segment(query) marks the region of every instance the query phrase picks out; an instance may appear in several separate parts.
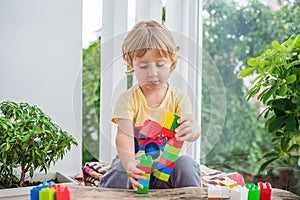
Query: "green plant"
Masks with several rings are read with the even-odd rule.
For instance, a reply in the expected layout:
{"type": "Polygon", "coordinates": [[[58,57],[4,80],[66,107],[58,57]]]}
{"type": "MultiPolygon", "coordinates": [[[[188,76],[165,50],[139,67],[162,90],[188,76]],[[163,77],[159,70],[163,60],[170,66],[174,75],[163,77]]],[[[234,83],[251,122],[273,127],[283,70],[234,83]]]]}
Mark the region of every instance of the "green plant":
{"type": "Polygon", "coordinates": [[[53,122],[51,118],[44,113],[41,109],[36,106],[32,106],[27,103],[18,103],[7,101],[0,103],[0,185],[7,187],[11,187],[15,185],[24,186],[25,176],[28,173],[32,177],[36,169],[47,172],[49,169],[51,164],[64,157],[65,153],[71,149],[71,145],[77,145],[75,139],[53,122]],[[20,178],[15,175],[15,171],[19,166],[21,170],[20,178]]]}
{"type": "Polygon", "coordinates": [[[265,154],[266,161],[262,164],[260,170],[264,169],[271,163],[275,161],[283,161],[287,164],[292,165],[298,160],[298,166],[300,166],[300,83],[300,34],[295,37],[291,37],[281,44],[277,41],[272,41],[272,48],[266,50],[262,55],[248,60],[248,64],[250,67],[245,69],[239,73],[239,77],[244,78],[252,74],[257,73],[252,86],[247,92],[245,96],[247,100],[258,95],[257,97],[266,107],[259,117],[263,116],[265,119],[265,125],[269,132],[273,134],[271,140],[274,145],[274,147],[272,151],[265,154]]]}

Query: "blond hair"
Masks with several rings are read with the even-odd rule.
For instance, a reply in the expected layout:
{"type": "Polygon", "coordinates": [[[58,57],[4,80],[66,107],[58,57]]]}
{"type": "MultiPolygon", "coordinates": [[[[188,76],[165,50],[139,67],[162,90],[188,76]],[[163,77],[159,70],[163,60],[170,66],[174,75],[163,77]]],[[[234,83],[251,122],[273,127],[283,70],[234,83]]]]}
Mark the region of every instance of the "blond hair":
{"type": "Polygon", "coordinates": [[[158,50],[158,52],[162,57],[166,57],[170,59],[172,63],[171,69],[173,70],[176,66],[177,58],[176,53],[179,49],[170,31],[165,27],[161,24],[155,21],[141,21],[135,25],[124,40],[122,47],[123,58],[126,62],[129,67],[133,69],[133,59],[136,57],[142,57],[149,49],[153,49],[158,50]]]}

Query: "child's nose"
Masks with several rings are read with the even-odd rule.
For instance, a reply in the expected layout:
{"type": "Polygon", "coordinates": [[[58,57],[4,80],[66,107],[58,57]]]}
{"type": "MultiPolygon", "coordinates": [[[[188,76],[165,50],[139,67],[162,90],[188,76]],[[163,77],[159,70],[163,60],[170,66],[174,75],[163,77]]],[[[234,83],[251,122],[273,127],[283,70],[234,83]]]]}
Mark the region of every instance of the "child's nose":
{"type": "Polygon", "coordinates": [[[158,69],[156,65],[157,64],[152,64],[151,66],[150,64],[149,70],[149,74],[150,76],[154,76],[158,74],[158,69]]]}

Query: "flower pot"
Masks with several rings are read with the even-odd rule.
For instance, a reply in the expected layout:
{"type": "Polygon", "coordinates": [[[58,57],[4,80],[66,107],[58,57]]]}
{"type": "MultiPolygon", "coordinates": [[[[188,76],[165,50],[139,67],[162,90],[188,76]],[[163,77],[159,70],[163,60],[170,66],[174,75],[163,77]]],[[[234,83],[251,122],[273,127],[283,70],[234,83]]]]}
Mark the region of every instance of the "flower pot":
{"type": "MultiPolygon", "coordinates": [[[[59,172],[55,172],[51,173],[46,173],[48,174],[42,173],[35,173],[33,177],[31,178],[26,179],[33,182],[43,182],[51,180],[57,180],[57,182],[56,183],[64,185],[73,184],[77,184],[78,182],[66,176],[59,172]]],[[[33,186],[29,187],[23,187],[17,188],[1,189],[0,192],[0,200],[18,200],[22,199],[23,200],[30,200],[30,190],[36,186],[33,186]]]]}

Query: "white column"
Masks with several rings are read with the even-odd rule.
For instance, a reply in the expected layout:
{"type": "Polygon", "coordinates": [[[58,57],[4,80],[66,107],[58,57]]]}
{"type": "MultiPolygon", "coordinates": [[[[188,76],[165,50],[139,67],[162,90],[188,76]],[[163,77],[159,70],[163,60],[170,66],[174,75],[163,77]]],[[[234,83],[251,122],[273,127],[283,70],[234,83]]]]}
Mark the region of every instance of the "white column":
{"type": "MultiPolygon", "coordinates": [[[[136,14],[135,21],[136,23],[143,20],[154,20],[160,23],[162,23],[162,0],[136,0],[136,14]]],[[[133,85],[137,84],[137,81],[135,76],[133,76],[133,85]]]]}
{"type": "Polygon", "coordinates": [[[153,20],[157,21],[161,23],[162,21],[162,0],[136,0],[136,22],[138,22],[142,20],[153,20]]]}
{"type": "Polygon", "coordinates": [[[116,125],[113,125],[111,121],[112,113],[115,102],[121,93],[126,90],[127,80],[125,75],[126,67],[123,63],[121,57],[121,46],[124,38],[127,32],[128,15],[127,11],[128,5],[128,0],[103,0],[102,34],[101,41],[101,83],[100,116],[100,147],[99,160],[102,162],[110,162],[115,155],[117,154],[115,145],[116,125]]]}
{"type": "MultiPolygon", "coordinates": [[[[169,30],[171,30],[175,37],[176,42],[179,44],[180,48],[179,55],[180,59],[172,77],[171,83],[187,92],[192,103],[194,111],[197,121],[201,124],[201,78],[202,66],[201,57],[202,53],[201,49],[202,43],[202,22],[201,18],[202,8],[202,0],[167,0],[166,11],[166,25],[169,30]]],[[[198,162],[200,162],[200,138],[195,143],[185,143],[183,149],[185,153],[193,157],[198,162]]]]}

